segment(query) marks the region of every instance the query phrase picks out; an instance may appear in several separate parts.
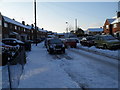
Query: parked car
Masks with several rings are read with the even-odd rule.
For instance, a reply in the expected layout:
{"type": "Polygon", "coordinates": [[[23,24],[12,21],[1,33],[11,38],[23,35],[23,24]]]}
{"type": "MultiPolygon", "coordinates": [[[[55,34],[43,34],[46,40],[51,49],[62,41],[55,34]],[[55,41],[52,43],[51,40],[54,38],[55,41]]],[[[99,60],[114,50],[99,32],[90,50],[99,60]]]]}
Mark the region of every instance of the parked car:
{"type": "Polygon", "coordinates": [[[100,36],[96,36],[95,39],[95,46],[101,48],[99,47],[103,48],[108,49],[120,48],[120,41],[113,37],[114,36],[108,35],[98,35],[100,36]]]}
{"type": "Polygon", "coordinates": [[[45,47],[47,47],[48,41],[49,40],[53,38],[46,38],[44,42],[45,47]]]}
{"type": "Polygon", "coordinates": [[[77,44],[76,40],[74,39],[67,38],[64,42],[65,47],[72,47],[76,48],[77,44]]]}
{"type": "Polygon", "coordinates": [[[89,47],[94,45],[95,44],[94,41],[95,38],[92,36],[88,36],[90,37],[84,37],[80,40],[80,44],[84,46],[89,46],[89,47]]]}
{"type": "Polygon", "coordinates": [[[2,39],[2,41],[4,44],[14,46],[18,45],[23,46],[24,44],[25,43],[21,41],[14,38],[4,38],[6,39],[2,39]]]}
{"type": "Polygon", "coordinates": [[[51,54],[56,52],[60,52],[65,53],[65,47],[63,43],[60,39],[56,38],[52,38],[54,39],[48,39],[47,42],[47,46],[46,44],[47,51],[51,54]]]}
{"type": "Polygon", "coordinates": [[[73,37],[69,39],[73,39],[77,42],[75,43],[79,43],[79,39],[76,37],[77,38],[73,37]]]}

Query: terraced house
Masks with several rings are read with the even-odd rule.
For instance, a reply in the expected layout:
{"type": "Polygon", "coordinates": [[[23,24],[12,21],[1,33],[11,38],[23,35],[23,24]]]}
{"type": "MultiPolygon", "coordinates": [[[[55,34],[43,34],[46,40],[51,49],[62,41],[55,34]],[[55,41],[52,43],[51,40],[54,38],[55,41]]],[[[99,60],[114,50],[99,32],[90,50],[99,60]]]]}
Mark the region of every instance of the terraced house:
{"type": "Polygon", "coordinates": [[[22,21],[22,23],[19,22],[14,19],[11,19],[5,16],[1,15],[2,19],[1,22],[2,20],[2,38],[16,38],[23,41],[28,40],[35,40],[36,38],[35,36],[37,35],[37,39],[38,38],[46,37],[47,33],[47,30],[43,30],[39,28],[38,30],[38,27],[36,32],[33,24],[31,25],[27,25],[29,24],[25,25],[25,21],[22,21]]]}

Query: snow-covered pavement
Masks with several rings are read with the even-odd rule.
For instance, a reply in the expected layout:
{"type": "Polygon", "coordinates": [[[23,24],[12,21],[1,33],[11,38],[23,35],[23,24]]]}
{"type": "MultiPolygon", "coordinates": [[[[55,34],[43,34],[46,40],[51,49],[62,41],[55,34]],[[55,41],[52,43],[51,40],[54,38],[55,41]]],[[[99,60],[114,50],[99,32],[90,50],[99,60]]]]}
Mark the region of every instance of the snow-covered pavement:
{"type": "Polygon", "coordinates": [[[28,59],[27,57],[28,62],[25,66],[25,69],[23,75],[22,75],[20,83],[19,88],[77,88],[79,87],[76,82],[73,81],[68,75],[60,66],[60,65],[53,62],[53,58],[46,52],[46,48],[42,46],[44,45],[43,44],[44,43],[40,44],[36,47],[37,46],[33,46],[32,53],[31,51],[28,55],[28,59]]]}
{"type": "Polygon", "coordinates": [[[70,49],[66,50],[66,54],[62,54],[52,55],[48,54],[48,53],[45,47],[44,48],[44,43],[41,43],[37,45],[39,46],[34,46],[32,47],[32,51],[27,54],[27,63],[24,68],[24,72],[20,80],[19,88],[118,88],[118,61],[113,59],[112,59],[102,56],[80,50],[74,49],[70,49]]]}

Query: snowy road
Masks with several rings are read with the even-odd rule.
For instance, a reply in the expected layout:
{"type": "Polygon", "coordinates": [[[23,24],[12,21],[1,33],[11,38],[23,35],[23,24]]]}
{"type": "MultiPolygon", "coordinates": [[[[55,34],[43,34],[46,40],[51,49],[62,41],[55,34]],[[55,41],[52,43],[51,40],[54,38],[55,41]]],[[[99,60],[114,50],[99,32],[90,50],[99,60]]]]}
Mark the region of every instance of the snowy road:
{"type": "Polygon", "coordinates": [[[24,72],[21,78],[19,88],[118,88],[118,60],[112,59],[102,56],[91,53],[76,49],[70,49],[66,50],[66,54],[58,54],[52,55],[48,54],[47,50],[46,49],[43,45],[45,45],[42,43],[37,46],[33,46],[32,51],[27,54],[28,55],[27,59],[28,61],[26,65],[25,66],[24,72]]]}

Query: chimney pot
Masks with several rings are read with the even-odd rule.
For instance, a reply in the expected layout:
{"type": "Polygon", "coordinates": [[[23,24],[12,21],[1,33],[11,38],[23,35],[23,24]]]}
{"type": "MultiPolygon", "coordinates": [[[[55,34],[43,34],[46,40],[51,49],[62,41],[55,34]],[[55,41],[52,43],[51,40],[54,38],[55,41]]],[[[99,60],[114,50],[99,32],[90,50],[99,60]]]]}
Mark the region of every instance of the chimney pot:
{"type": "Polygon", "coordinates": [[[22,21],[22,24],[25,25],[25,21],[22,21]]]}

